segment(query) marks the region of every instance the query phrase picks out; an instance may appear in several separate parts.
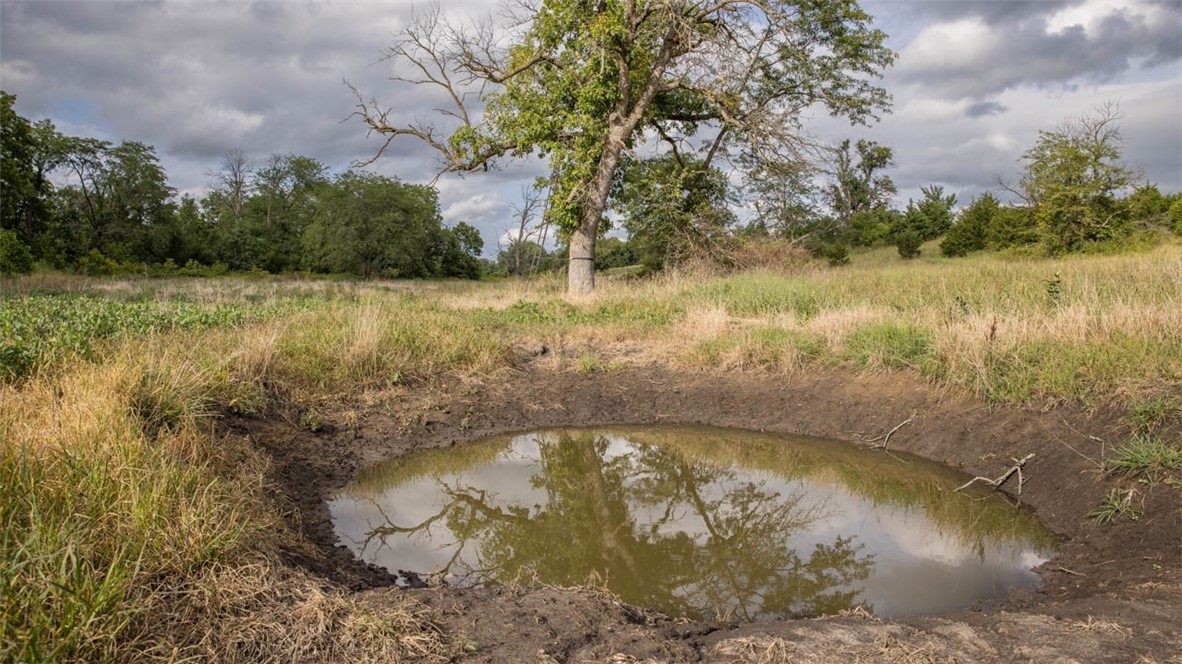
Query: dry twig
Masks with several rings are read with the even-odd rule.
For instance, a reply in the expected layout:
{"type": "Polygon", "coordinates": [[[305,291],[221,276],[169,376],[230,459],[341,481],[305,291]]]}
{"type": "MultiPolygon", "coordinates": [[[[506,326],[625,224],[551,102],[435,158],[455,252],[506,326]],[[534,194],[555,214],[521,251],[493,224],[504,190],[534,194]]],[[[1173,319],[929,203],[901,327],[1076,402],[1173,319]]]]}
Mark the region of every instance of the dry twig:
{"type": "Polygon", "coordinates": [[[914,411],[911,416],[897,425],[885,434],[869,440],[865,442],[873,444],[870,446],[874,449],[887,449],[890,437],[904,426],[912,422],[915,417],[914,411]],[[876,442],[881,440],[881,444],[876,442]]]}
{"type": "Polygon", "coordinates": [[[1012,458],[1015,464],[1002,475],[995,479],[978,476],[953,491],[958,492],[968,487],[977,481],[981,481],[990,484],[995,490],[999,489],[1004,484],[1016,473],[1018,476],[1018,487],[1017,494],[1021,496],[1021,491],[1024,484],[1025,480],[1022,474],[1022,469],[1028,461],[1035,457],[1035,453],[1031,453],[1020,459],[1012,458]]]}

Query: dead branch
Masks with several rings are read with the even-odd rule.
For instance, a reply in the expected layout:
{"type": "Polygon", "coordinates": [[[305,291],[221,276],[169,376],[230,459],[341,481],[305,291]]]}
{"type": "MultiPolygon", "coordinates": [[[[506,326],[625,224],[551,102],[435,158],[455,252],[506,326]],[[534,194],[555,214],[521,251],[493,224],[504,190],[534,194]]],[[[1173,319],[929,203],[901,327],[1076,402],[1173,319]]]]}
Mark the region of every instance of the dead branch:
{"type": "Polygon", "coordinates": [[[866,441],[868,443],[872,443],[871,447],[874,449],[887,449],[890,437],[900,429],[914,420],[915,416],[914,412],[910,417],[897,425],[885,434],[866,441]],[[875,443],[881,440],[881,443],[875,444],[875,443]]]}
{"type": "Polygon", "coordinates": [[[1031,453],[1020,459],[1011,459],[1016,463],[1002,475],[995,479],[978,476],[953,491],[958,492],[968,487],[978,481],[984,482],[990,484],[995,490],[999,490],[1001,486],[1007,482],[1015,473],[1018,475],[1018,487],[1017,494],[1021,495],[1022,488],[1024,484],[1025,480],[1022,474],[1022,469],[1028,461],[1035,457],[1035,453],[1031,453]]]}

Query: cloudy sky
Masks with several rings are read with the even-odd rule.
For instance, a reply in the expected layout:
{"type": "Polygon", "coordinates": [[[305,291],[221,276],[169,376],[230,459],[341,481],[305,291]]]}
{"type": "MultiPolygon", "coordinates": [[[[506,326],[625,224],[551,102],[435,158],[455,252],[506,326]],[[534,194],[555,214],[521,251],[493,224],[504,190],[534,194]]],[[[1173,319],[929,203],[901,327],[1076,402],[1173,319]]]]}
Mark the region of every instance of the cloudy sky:
{"type": "MultiPolygon", "coordinates": [[[[372,156],[379,142],[351,114],[355,102],[343,79],[394,108],[391,118],[428,118],[436,102],[421,88],[408,88],[389,81],[391,63],[378,60],[415,5],[395,0],[313,2],[41,0],[0,0],[0,88],[17,95],[17,111],[29,119],[51,118],[62,132],[114,140],[135,139],[155,146],[175,188],[200,195],[220,155],[239,148],[257,162],[274,152],[313,156],[336,170],[372,156]]],[[[873,128],[853,128],[822,116],[810,119],[809,132],[826,141],[865,137],[893,147],[898,165],[889,172],[899,186],[901,205],[927,183],[941,183],[963,201],[1016,176],[1019,156],[1036,141],[1037,133],[1110,101],[1120,104],[1126,161],[1166,191],[1182,191],[1182,0],[864,0],[900,57],[883,82],[894,98],[894,112],[873,128]]],[[[449,177],[438,182],[446,222],[474,222],[485,236],[488,251],[512,224],[510,208],[540,169],[530,163],[465,178],[449,177]]],[[[371,169],[412,182],[429,181],[437,168],[429,153],[411,139],[397,142],[371,169]]],[[[493,1],[444,0],[445,12],[458,16],[484,14],[496,8],[493,1]]]]}

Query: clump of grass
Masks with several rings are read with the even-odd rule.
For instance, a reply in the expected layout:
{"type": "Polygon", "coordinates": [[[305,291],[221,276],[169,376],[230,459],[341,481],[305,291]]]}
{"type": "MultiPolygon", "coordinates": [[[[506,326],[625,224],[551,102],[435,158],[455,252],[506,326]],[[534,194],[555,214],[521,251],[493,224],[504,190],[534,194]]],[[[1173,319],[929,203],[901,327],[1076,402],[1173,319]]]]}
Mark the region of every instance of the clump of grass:
{"type": "Polygon", "coordinates": [[[613,366],[592,353],[582,353],[576,360],[576,368],[579,373],[587,374],[608,372],[613,366]]]}
{"type": "Polygon", "coordinates": [[[1132,503],[1135,495],[1135,490],[1123,491],[1117,488],[1112,488],[1104,500],[1098,507],[1087,515],[1101,524],[1109,524],[1122,517],[1136,521],[1141,515],[1141,510],[1132,503]]]}
{"type": "Polygon", "coordinates": [[[687,297],[693,301],[703,301],[723,306],[732,316],[766,316],[790,314],[803,322],[817,315],[823,308],[822,296],[823,290],[806,280],[786,279],[777,275],[755,274],[713,280],[687,293],[687,297]]]}
{"type": "Polygon", "coordinates": [[[306,395],[329,395],[362,389],[379,389],[400,382],[430,380],[443,373],[491,372],[509,365],[512,360],[508,338],[466,318],[463,312],[448,311],[411,299],[389,302],[373,302],[362,305],[331,305],[291,318],[284,332],[277,340],[265,379],[306,395]]]}
{"type": "Polygon", "coordinates": [[[179,423],[149,440],[120,390],[131,370],[117,365],[100,369],[85,369],[54,386],[39,384],[22,391],[5,392],[3,482],[0,486],[0,521],[4,526],[0,587],[4,587],[2,658],[21,661],[100,660],[124,658],[139,640],[128,629],[144,609],[140,596],[154,586],[188,574],[210,561],[231,557],[257,529],[269,526],[265,515],[250,518],[257,495],[246,487],[257,484],[262,463],[239,463],[233,476],[215,475],[209,460],[218,456],[201,433],[179,423]],[[44,409],[46,391],[60,391],[68,407],[44,409]]]}
{"type": "Polygon", "coordinates": [[[1116,449],[1112,457],[1106,460],[1106,466],[1114,472],[1147,478],[1151,482],[1155,482],[1161,473],[1182,468],[1182,445],[1168,442],[1160,436],[1146,435],[1138,435],[1126,444],[1116,449]]]}
{"type": "Polygon", "coordinates": [[[818,357],[822,351],[813,339],[801,333],[771,326],[745,329],[699,342],[684,356],[693,364],[739,370],[759,369],[790,372],[801,366],[803,357],[818,357]]]}
{"type": "Polygon", "coordinates": [[[1130,425],[1136,432],[1146,434],[1152,433],[1167,424],[1171,418],[1182,413],[1182,400],[1173,395],[1157,395],[1132,403],[1129,408],[1127,419],[1130,425]]]}
{"type": "Polygon", "coordinates": [[[108,661],[142,659],[237,661],[292,661],[310,657],[330,661],[398,661],[407,657],[444,658],[442,639],[424,621],[400,610],[377,616],[345,599],[340,593],[272,562],[277,545],[289,537],[265,492],[266,461],[246,439],[217,435],[208,416],[254,396],[261,386],[276,379],[276,358],[287,327],[267,327],[255,333],[204,331],[198,344],[190,334],[152,335],[140,342],[120,344],[99,363],[69,360],[54,372],[0,387],[0,576],[0,661],[108,661]]]}
{"type": "Polygon", "coordinates": [[[152,635],[141,651],[142,656],[166,660],[175,658],[176,646],[188,658],[217,662],[309,661],[330,662],[360,662],[447,661],[451,653],[444,638],[423,612],[411,603],[383,608],[380,614],[359,606],[339,589],[329,587],[296,570],[261,561],[229,566],[210,565],[171,592],[151,596],[150,622],[132,625],[152,635]]]}
{"type": "Polygon", "coordinates": [[[933,336],[931,332],[918,326],[893,322],[884,322],[864,326],[854,330],[845,340],[845,355],[863,367],[907,368],[921,370],[932,358],[932,346],[933,336]]]}

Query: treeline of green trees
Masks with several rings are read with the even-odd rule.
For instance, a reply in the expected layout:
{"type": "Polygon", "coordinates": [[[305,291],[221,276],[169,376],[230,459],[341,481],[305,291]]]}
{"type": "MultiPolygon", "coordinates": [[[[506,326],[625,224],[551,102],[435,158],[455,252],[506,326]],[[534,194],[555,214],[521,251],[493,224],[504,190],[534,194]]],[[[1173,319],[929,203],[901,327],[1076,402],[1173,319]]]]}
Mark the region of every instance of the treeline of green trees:
{"type": "Polygon", "coordinates": [[[36,263],[91,274],[215,274],[234,271],[345,273],[365,277],[480,277],[483,240],[470,224],[443,227],[436,189],[356,170],[335,174],[314,158],[276,154],[260,165],[251,165],[240,152],[227,154],[210,174],[211,191],[199,200],[188,195],[176,196],[152,146],[130,140],[115,144],[91,138],[64,136],[47,120],[31,122],[14,111],[15,96],[0,91],[0,270],[9,273],[29,272],[36,263]]]}
{"type": "Polygon", "coordinates": [[[893,163],[890,148],[859,140],[851,157],[849,142],[841,145],[835,181],[829,188],[835,216],[812,223],[822,230],[809,240],[811,249],[836,264],[845,261],[849,246],[894,245],[904,259],[919,256],[921,243],[943,237],[939,245],[942,255],[955,257],[986,249],[1016,249],[1027,253],[1049,255],[1121,248],[1137,237],[1148,237],[1160,230],[1182,234],[1182,194],[1163,195],[1155,184],[1138,182],[1135,173],[1121,163],[1118,116],[1112,107],[1106,107],[1052,131],[1041,131],[1035,146],[1023,154],[1021,179],[1013,186],[1002,185],[1019,202],[1004,206],[993,192],[985,192],[957,213],[955,195],[946,195],[939,184],[923,187],[921,201],[910,201],[904,211],[890,209],[885,201],[895,190],[889,178],[875,174],[893,163]]]}
{"type": "MultiPolygon", "coordinates": [[[[750,156],[738,159],[746,180],[735,187],[725,173],[694,156],[676,153],[645,159],[627,157],[616,179],[610,200],[613,216],[628,233],[628,240],[601,239],[596,252],[596,269],[638,264],[650,271],[698,257],[723,263],[751,255],[741,249],[775,240],[799,246],[837,266],[848,261],[851,247],[895,246],[904,259],[919,256],[923,243],[938,239],[941,255],[956,257],[987,249],[1042,255],[1117,250],[1162,231],[1182,233],[1182,194],[1163,195],[1156,185],[1139,181],[1133,171],[1122,164],[1117,112],[1109,105],[1057,129],[1040,132],[1036,145],[1022,155],[1020,181],[1003,187],[1015,203],[1002,204],[998,193],[986,192],[958,210],[956,197],[936,183],[921,188],[921,197],[898,210],[890,205],[898,189],[884,171],[895,164],[892,149],[871,141],[843,142],[830,152],[826,164],[796,162],[764,163],[750,156]],[[745,201],[755,212],[747,224],[741,224],[732,210],[745,201]]],[[[533,241],[514,242],[497,257],[497,270],[514,275],[524,270],[558,270],[566,265],[563,249],[547,252],[533,241]]]]}

